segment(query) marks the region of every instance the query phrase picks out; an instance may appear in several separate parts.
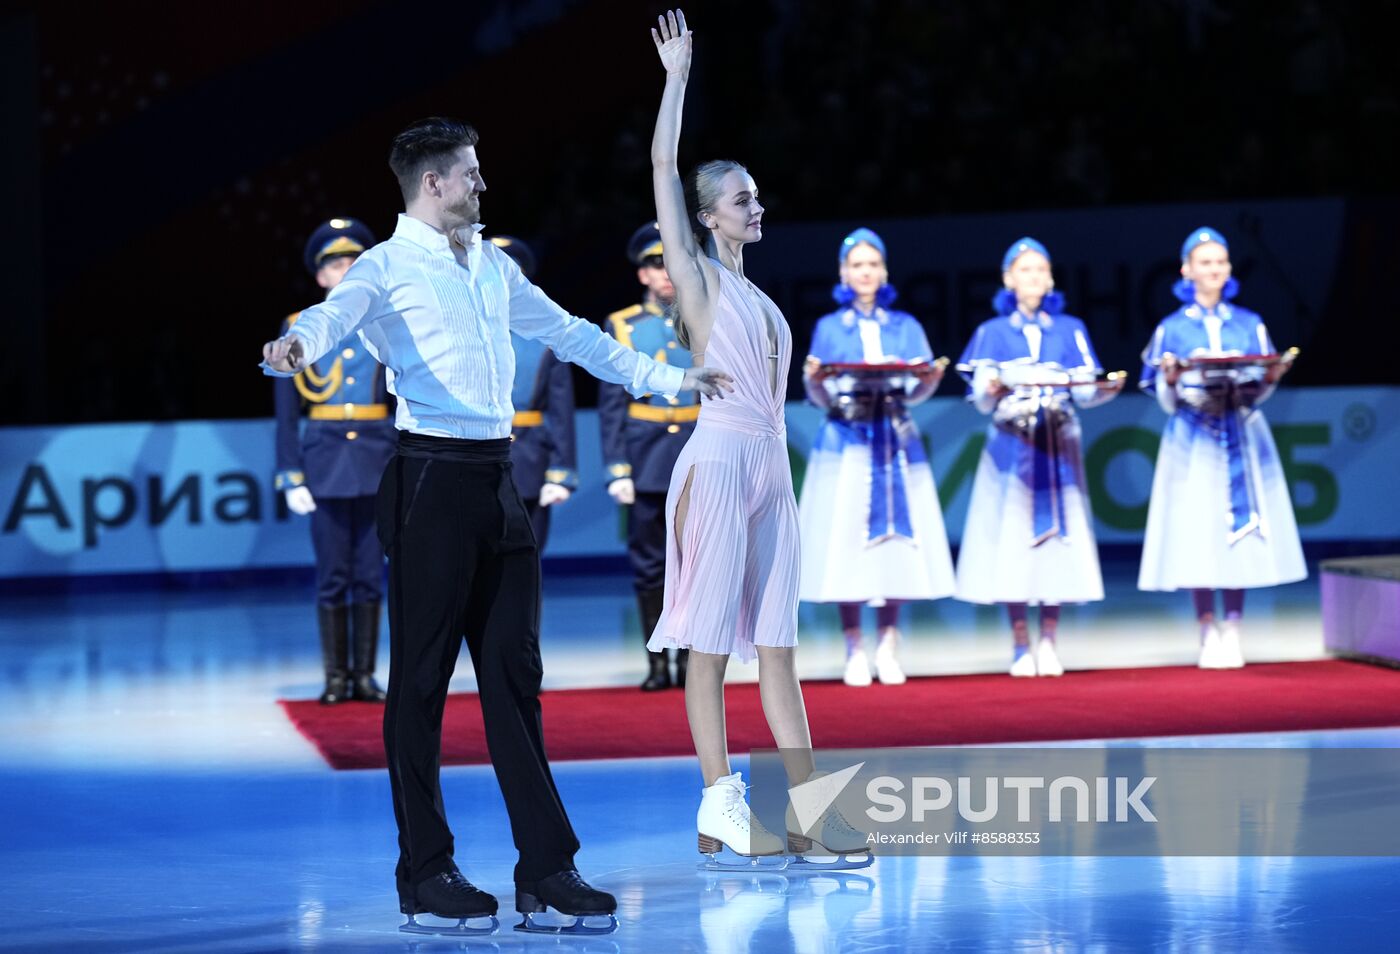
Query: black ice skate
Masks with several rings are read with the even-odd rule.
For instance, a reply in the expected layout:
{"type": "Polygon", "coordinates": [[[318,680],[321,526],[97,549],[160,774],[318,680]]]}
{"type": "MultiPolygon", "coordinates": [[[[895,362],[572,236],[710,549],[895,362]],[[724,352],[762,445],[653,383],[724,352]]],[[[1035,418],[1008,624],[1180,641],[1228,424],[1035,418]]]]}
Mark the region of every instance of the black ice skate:
{"type": "Polygon", "coordinates": [[[618,924],[615,914],[617,903],[614,895],[591,888],[574,869],[568,869],[536,882],[517,882],[516,909],[524,917],[514,930],[522,932],[575,935],[595,935],[610,934],[617,930],[618,924]],[[561,914],[574,917],[570,924],[549,924],[535,920],[534,915],[545,912],[551,907],[561,914]],[[587,924],[587,918],[607,918],[607,924],[587,924]]]}
{"type": "Polygon", "coordinates": [[[405,933],[471,937],[494,934],[499,929],[497,898],[474,887],[455,867],[423,881],[415,888],[411,899],[400,898],[401,912],[409,918],[398,930],[405,933]],[[422,914],[457,922],[452,924],[418,921],[417,916],[422,914]],[[487,924],[471,925],[467,922],[487,920],[487,924]]]}

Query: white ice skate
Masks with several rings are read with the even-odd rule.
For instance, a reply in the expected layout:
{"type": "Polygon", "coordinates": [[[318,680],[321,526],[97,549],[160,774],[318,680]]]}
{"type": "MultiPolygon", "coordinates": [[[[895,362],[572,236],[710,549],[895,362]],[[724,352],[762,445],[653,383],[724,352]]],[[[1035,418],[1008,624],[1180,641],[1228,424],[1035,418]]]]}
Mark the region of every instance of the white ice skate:
{"type": "Polygon", "coordinates": [[[791,860],[785,855],[783,842],[756,819],[745,799],[747,787],[739,773],[719,778],[715,784],[702,790],[702,802],[697,815],[698,850],[710,860],[700,865],[701,870],[723,871],[784,870],[791,860]],[[743,863],[721,862],[720,857],[726,847],[734,854],[746,859],[743,863]]]}
{"type": "MultiPolygon", "coordinates": [[[[785,818],[788,852],[795,856],[788,873],[818,870],[827,871],[857,870],[873,865],[873,857],[869,846],[867,833],[855,829],[844,817],[833,801],[805,831],[798,818],[794,805],[789,802],[785,818]],[[830,856],[831,860],[813,860],[818,859],[830,856]]],[[[821,778],[827,773],[812,773],[808,782],[821,778]]]]}
{"type": "Polygon", "coordinates": [[[899,685],[906,682],[906,676],[897,658],[896,651],[899,639],[898,630],[891,627],[884,632],[880,639],[875,656],[876,670],[880,682],[884,685],[899,685]]]}
{"type": "Polygon", "coordinates": [[[1220,654],[1221,668],[1242,668],[1245,664],[1242,654],[1240,636],[1240,622],[1236,619],[1226,619],[1219,625],[1220,637],[1220,654]]]}
{"type": "Polygon", "coordinates": [[[1035,653],[1028,648],[1025,652],[1015,658],[1010,668],[1010,676],[1015,677],[1035,677],[1037,673],[1035,653]]]}
{"type": "Polygon", "coordinates": [[[857,649],[848,655],[843,678],[844,683],[849,686],[858,687],[868,686],[872,684],[872,676],[868,657],[863,649],[857,649]]]}
{"type": "Polygon", "coordinates": [[[1213,622],[1201,625],[1202,635],[1200,655],[1198,665],[1201,669],[1219,669],[1230,668],[1228,664],[1229,660],[1225,657],[1219,628],[1213,622]]]}
{"type": "Polygon", "coordinates": [[[1053,677],[1064,675],[1064,669],[1058,657],[1054,640],[1040,639],[1035,652],[1038,675],[1053,677]]]}

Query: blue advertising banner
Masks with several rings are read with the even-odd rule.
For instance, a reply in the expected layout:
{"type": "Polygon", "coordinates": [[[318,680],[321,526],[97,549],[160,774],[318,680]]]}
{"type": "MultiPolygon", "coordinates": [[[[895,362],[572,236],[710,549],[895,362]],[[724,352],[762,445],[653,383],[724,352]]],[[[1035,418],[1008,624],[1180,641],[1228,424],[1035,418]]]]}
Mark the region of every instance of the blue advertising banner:
{"type": "MultiPolygon", "coordinates": [[[[0,428],[0,578],[126,573],[177,572],[310,565],[311,551],[307,519],[290,515],[273,487],[273,426],[270,420],[0,428]]],[[[1400,460],[1400,388],[1325,388],[1288,390],[1285,386],[1264,407],[1284,461],[1302,537],[1312,541],[1400,539],[1400,495],[1385,492],[1400,460]]],[[[1086,461],[1098,536],[1105,543],[1131,543],[1141,540],[1158,440],[1165,418],[1153,399],[1127,392],[1111,404],[1082,413],[1086,461]]],[[[621,556],[625,551],[622,516],[605,491],[596,411],[584,410],[577,415],[580,490],[555,513],[547,555],[570,557],[621,556]]],[[[948,380],[948,393],[914,410],[929,451],[951,539],[958,542],[987,421],[960,398],[961,382],[948,380]]],[[[822,417],[816,408],[793,402],[788,409],[789,445],[796,485],[801,485],[806,455],[822,417]]]]}

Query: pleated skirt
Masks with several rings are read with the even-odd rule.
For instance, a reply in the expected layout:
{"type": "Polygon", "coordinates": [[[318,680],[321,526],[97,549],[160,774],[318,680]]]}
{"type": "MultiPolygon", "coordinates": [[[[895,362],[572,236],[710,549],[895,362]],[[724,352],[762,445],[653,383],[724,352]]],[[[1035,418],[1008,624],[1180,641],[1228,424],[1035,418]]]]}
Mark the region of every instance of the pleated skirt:
{"type": "Polygon", "coordinates": [[[666,502],[667,534],[664,610],[648,643],[648,649],[687,648],[714,654],[736,654],[746,663],[757,657],[756,646],[789,647],[796,646],[800,556],[797,510],[784,433],[751,433],[708,422],[703,417],[681,453],[673,471],[666,502]],[[683,526],[677,527],[677,505],[688,486],[689,503],[683,526]]]}

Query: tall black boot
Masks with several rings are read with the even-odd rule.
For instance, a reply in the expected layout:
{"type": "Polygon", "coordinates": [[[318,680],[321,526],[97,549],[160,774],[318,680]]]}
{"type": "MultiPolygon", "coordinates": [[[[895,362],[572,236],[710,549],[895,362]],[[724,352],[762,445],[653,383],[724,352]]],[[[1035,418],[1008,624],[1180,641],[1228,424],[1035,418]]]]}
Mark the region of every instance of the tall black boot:
{"type": "Polygon", "coordinates": [[[325,689],[319,700],[324,705],[338,704],[349,698],[347,665],[348,647],[348,608],[344,605],[334,606],[318,606],[317,613],[325,674],[325,689]]]}
{"type": "MultiPolygon", "coordinates": [[[[663,606],[663,591],[659,589],[637,590],[638,604],[644,643],[649,640],[659,620],[663,606]]],[[[657,691],[671,687],[671,681],[666,651],[648,652],[649,670],[646,678],[640,688],[644,691],[657,691]]]]}
{"type": "Polygon", "coordinates": [[[351,695],[355,701],[381,703],[385,701],[386,695],[373,679],[379,637],[380,601],[352,604],[350,608],[353,639],[353,661],[351,695]]]}

